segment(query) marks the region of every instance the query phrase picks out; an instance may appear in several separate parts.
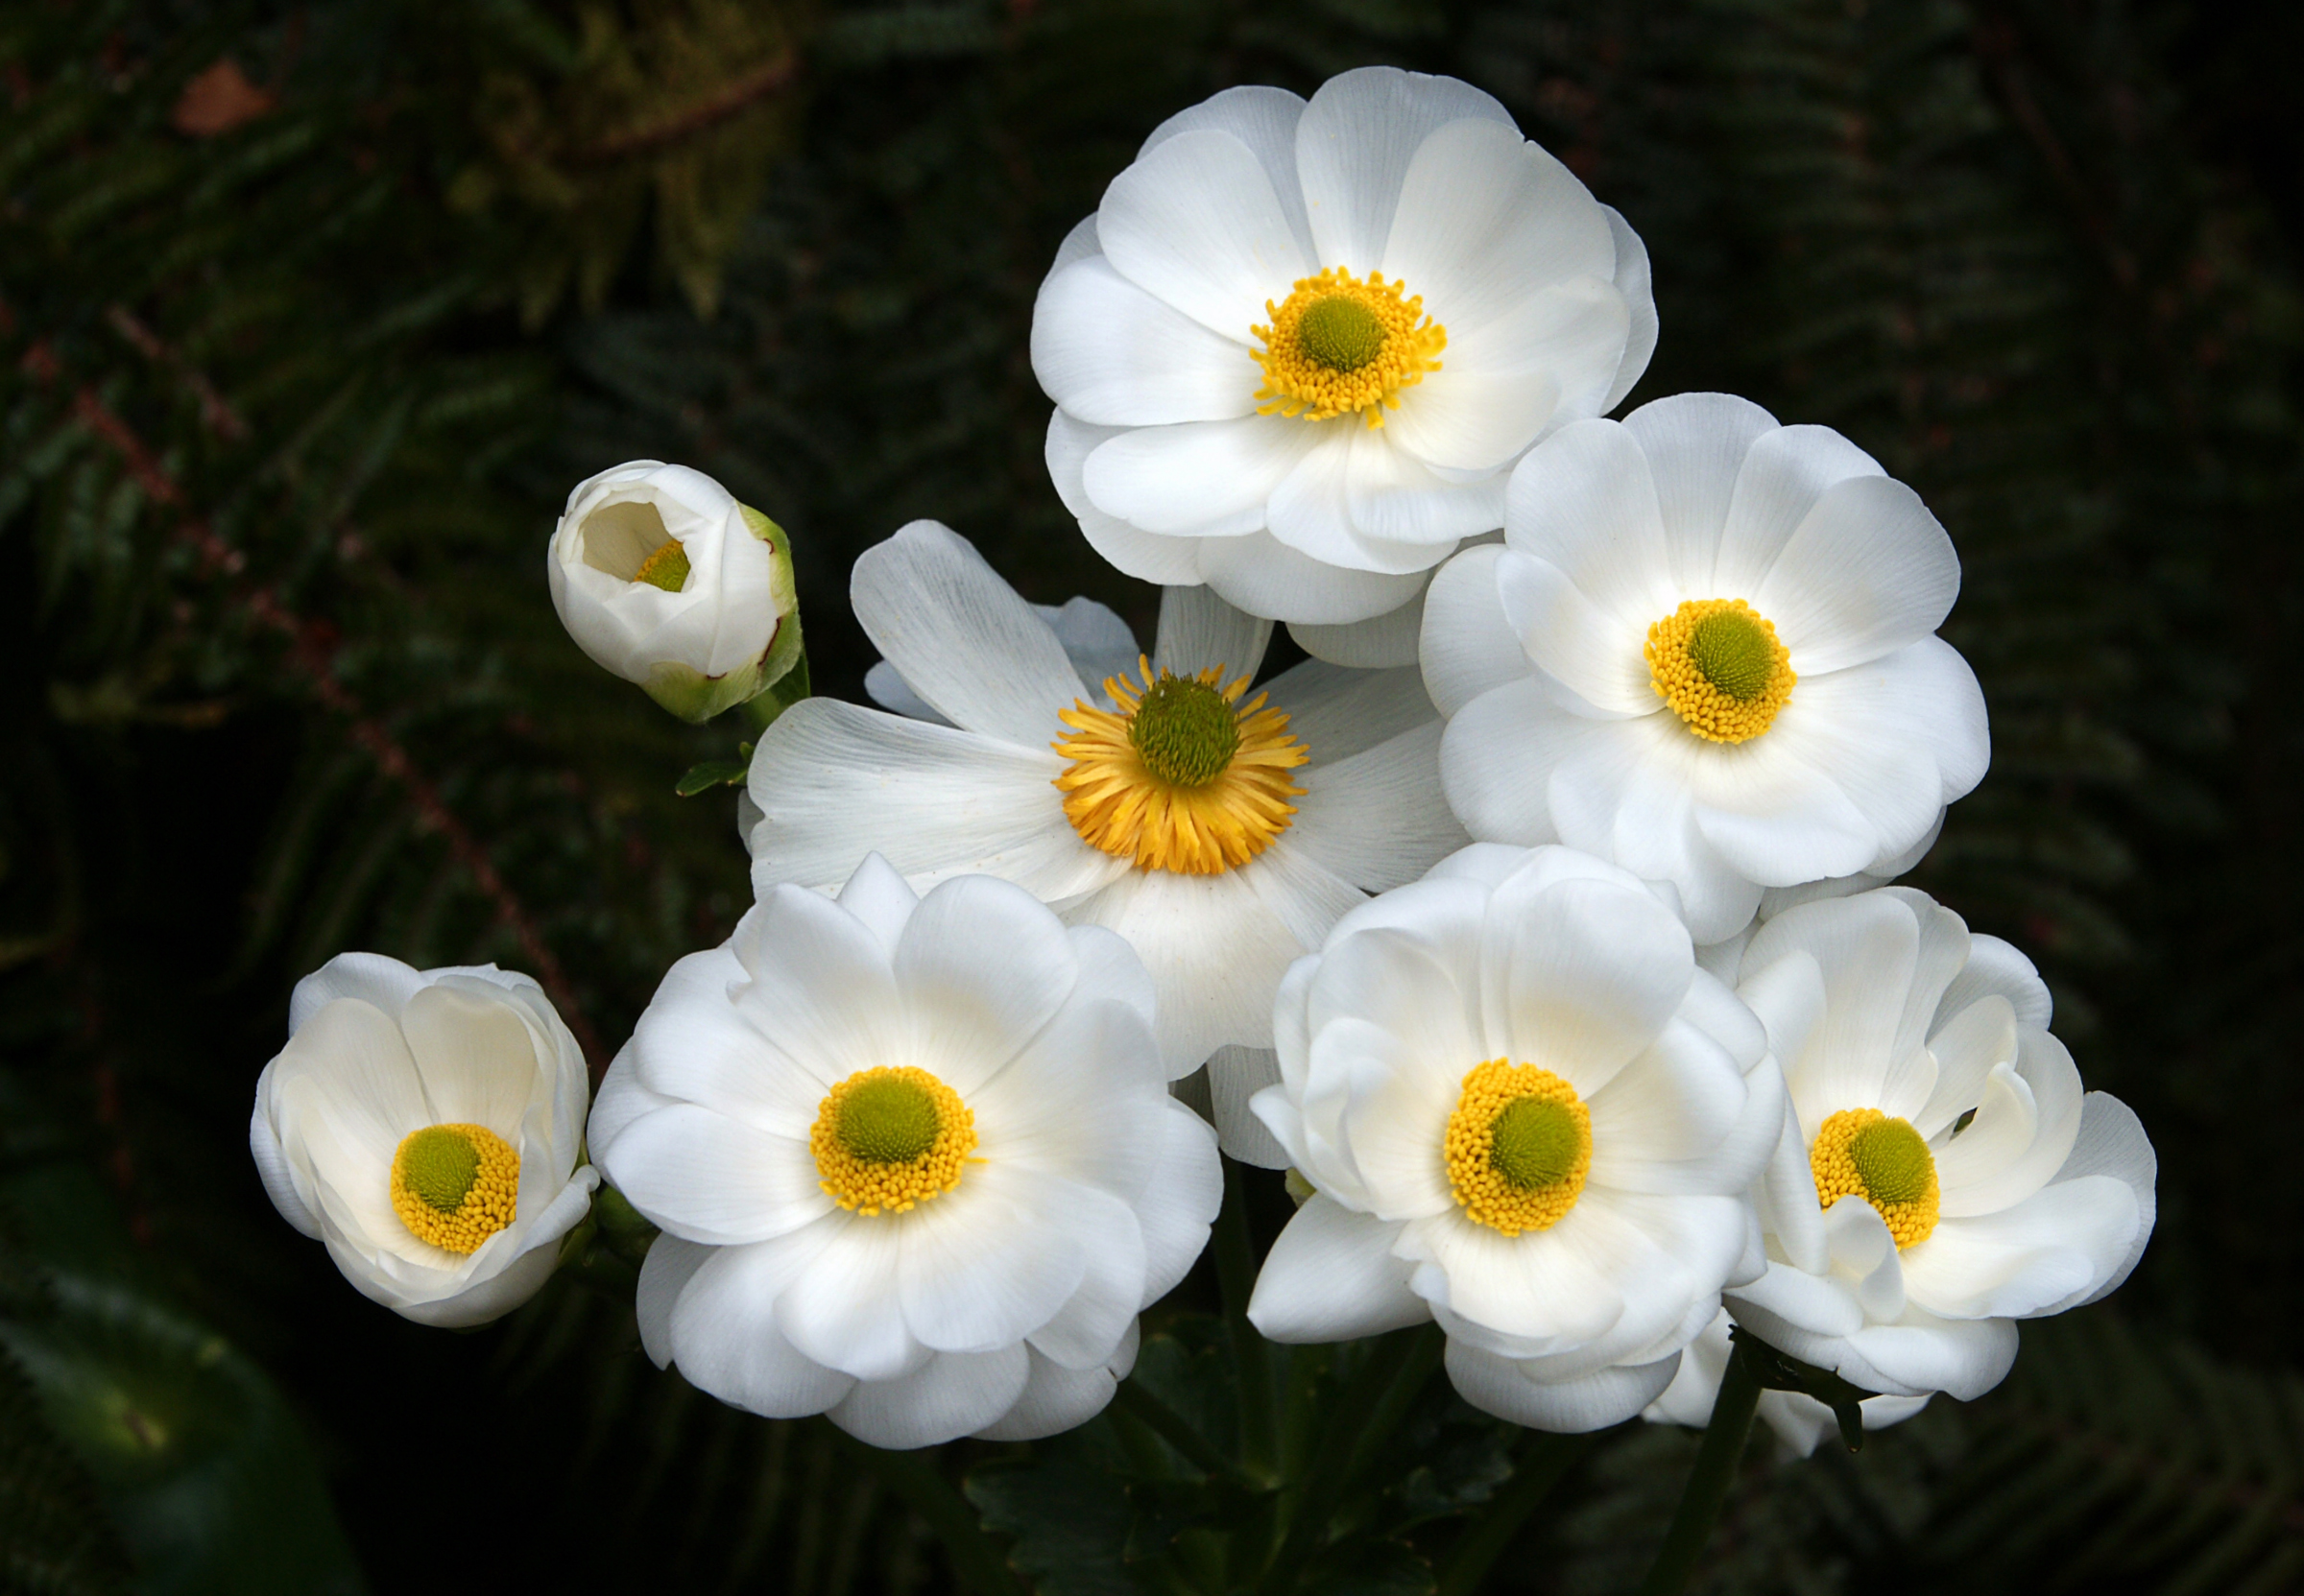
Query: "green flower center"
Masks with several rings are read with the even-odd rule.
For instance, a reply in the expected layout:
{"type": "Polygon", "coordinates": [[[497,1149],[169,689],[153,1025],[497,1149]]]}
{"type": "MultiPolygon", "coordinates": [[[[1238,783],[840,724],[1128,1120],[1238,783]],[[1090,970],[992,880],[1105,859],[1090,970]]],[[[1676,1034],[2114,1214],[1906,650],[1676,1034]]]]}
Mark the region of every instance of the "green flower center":
{"type": "Polygon", "coordinates": [[[1569,1105],[1549,1097],[1523,1096],[1507,1104],[1494,1120],[1490,1152],[1491,1166],[1513,1187],[1525,1190],[1551,1185],[1568,1177],[1583,1152],[1582,1132],[1569,1105]]]}
{"type": "Polygon", "coordinates": [[[1847,1153],[1867,1193],[1877,1203],[1911,1203],[1926,1197],[1933,1169],[1932,1158],[1919,1133],[1903,1119],[1884,1118],[1865,1126],[1849,1141],[1847,1153]]]}
{"type": "Polygon", "coordinates": [[[1297,325],[1298,342],[1303,354],[1318,366],[1336,372],[1354,372],[1373,363],[1381,351],[1385,338],[1384,324],[1375,312],[1356,298],[1332,295],[1316,300],[1305,309],[1297,325]]]}
{"type": "Polygon", "coordinates": [[[682,591],[692,567],[683,545],[672,538],[654,551],[642,563],[632,580],[637,583],[644,583],[670,592],[682,591]]]}
{"type": "Polygon", "coordinates": [[[1767,686],[1775,664],[1774,640],[1752,615],[1739,610],[1719,609],[1697,621],[1690,636],[1687,655],[1699,673],[1723,695],[1741,703],[1758,698],[1767,686]]]}
{"type": "Polygon", "coordinates": [[[1238,716],[1218,689],[1204,682],[1164,672],[1159,681],[1146,691],[1128,723],[1126,734],[1148,771],[1161,779],[1178,787],[1196,788],[1212,782],[1226,770],[1239,748],[1238,716]]]}
{"type": "Polygon", "coordinates": [[[467,1135],[446,1126],[435,1126],[415,1132],[405,1139],[401,1153],[400,1186],[442,1214],[454,1214],[460,1209],[476,1179],[482,1161],[480,1152],[467,1135]]]}
{"type": "Polygon", "coordinates": [[[864,1081],[838,1102],[835,1134],[840,1147],[854,1158],[873,1164],[906,1164],[924,1155],[936,1142],[940,1129],[938,1107],[932,1094],[920,1084],[900,1076],[889,1075],[864,1081]]]}

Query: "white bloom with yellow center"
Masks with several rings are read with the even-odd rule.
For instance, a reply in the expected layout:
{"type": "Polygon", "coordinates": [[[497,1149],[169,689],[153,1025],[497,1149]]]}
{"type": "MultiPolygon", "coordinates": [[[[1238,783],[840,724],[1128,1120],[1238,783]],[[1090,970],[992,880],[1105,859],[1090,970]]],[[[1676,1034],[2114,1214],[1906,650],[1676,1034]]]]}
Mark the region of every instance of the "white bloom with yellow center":
{"type": "Polygon", "coordinates": [[[820,1413],[874,1445],[915,1448],[969,1434],[1021,1440],[1072,1427],[1101,1410],[1134,1361],[1138,1311],[1171,1289],[1202,1250],[1222,1191],[1216,1146],[1207,1126],[1168,1095],[1152,1027],[1152,987],[1127,944],[1100,927],[1067,927],[1020,888],[984,876],[955,877],[919,898],[877,855],[868,858],[833,900],[795,886],[769,888],[724,945],[676,964],[604,1081],[589,1129],[597,1158],[621,1194],[662,1229],[644,1262],[636,1308],[648,1354],[724,1401],[774,1417],[820,1413]]]}
{"type": "Polygon", "coordinates": [[[1760,1208],[1770,1260],[1764,1276],[1729,1292],[1731,1314],[1772,1346],[1873,1392],[1972,1399],[2003,1379],[2017,1350],[2016,1323],[2100,1298],[2128,1275],[2148,1239],[2155,1214],[2153,1150],[2131,1110],[2104,1092],[2084,1093],[2070,1053],[2049,1033],[2050,994],[2029,963],[2004,941],[1969,933],[1959,917],[1912,889],[1889,888],[1789,907],[1762,924],[1744,951],[1738,990],[1765,1025],[1789,1088],[1782,1140],[1761,1185],[1760,1208]]]}
{"type": "Polygon", "coordinates": [[[780,677],[799,655],[800,638],[789,544],[782,531],[764,515],[739,503],[717,481],[685,466],[638,460],[590,477],[572,491],[549,545],[547,568],[552,598],[564,626],[585,653],[605,669],[641,686],[664,708],[690,721],[703,721],[752,697],[780,677]]]}
{"type": "Polygon", "coordinates": [[[1468,1401],[1517,1422],[1557,1431],[1594,1430],[1636,1415],[1669,1385],[1682,1349],[1714,1320],[1723,1284],[1761,1273],[1760,1240],[1747,1189],[1776,1143],[1784,1090],[1760,1024],[1724,985],[1696,967],[1687,930],[1659,895],[1624,871],[1561,846],[1525,850],[1482,844],[1347,916],[1283,984],[1274,1015],[1283,1080],[1254,1103],[1313,1191],[1268,1254],[1249,1312],[1261,1333],[1279,1342],[1336,1342],[1436,1318],[1448,1334],[1447,1369],[1468,1401]]]}
{"type": "MultiPolygon", "coordinates": [[[[1686,1349],[1670,1386],[1641,1416],[1648,1421],[1696,1428],[1708,1426],[1732,1350],[1731,1318],[1724,1308],[1703,1334],[1686,1349]]],[[[1809,1456],[1826,1436],[1838,1437],[1836,1415],[1826,1403],[1797,1391],[1764,1390],[1757,1400],[1757,1417],[1774,1432],[1785,1455],[1809,1456]]],[[[1911,1417],[1927,1406],[1929,1396],[1872,1395],[1858,1404],[1866,1432],[1886,1428],[1911,1417]]]]}
{"type": "Polygon", "coordinates": [[[1055,405],[1046,451],[1058,490],[1096,549],[1128,574],[1169,584],[1209,584],[1240,607],[1291,622],[1351,624],[1400,607],[1462,539],[1501,525],[1505,472],[1547,429],[1612,409],[1644,370],[1657,336],[1646,254],[1632,229],[1553,157],[1524,138],[1495,99],[1458,81],[1373,66],[1332,78],[1308,103],[1277,87],[1234,87],[1164,122],[1061,249],[1034,307],[1033,369],[1055,405]]]}
{"type": "Polygon", "coordinates": [[[291,999],[289,1042],[258,1078],[251,1147],[268,1195],[292,1227],[324,1243],[343,1274],[363,1294],[416,1322],[450,1327],[481,1323],[506,1313],[535,1294],[554,1269],[563,1238],[588,1214],[597,1174],[580,1165],[588,1085],[582,1051],[535,980],[490,965],[419,970],[383,955],[346,952],[299,983],[291,999]]]}
{"type": "MultiPolygon", "coordinates": [[[[1166,591],[1156,646],[1097,684],[1084,679],[1056,627],[1015,593],[964,539],[934,522],[915,522],[858,560],[851,588],[856,616],[891,667],[877,688],[892,701],[933,709],[943,726],[819,698],[794,704],[759,739],[748,790],[758,816],[749,833],[756,885],[836,886],[868,851],[878,850],[918,889],[962,873],[990,873],[1020,884],[1074,924],[1102,924],[1123,935],[1144,959],[1159,995],[1159,1033],[1169,1070],[1180,1077],[1217,1054],[1211,1081],[1228,1151],[1271,1163],[1280,1157],[1243,1106],[1270,1079],[1271,998],[1285,968],[1367,893],[1410,880],[1465,839],[1438,792],[1438,722],[1415,670],[1359,671],[1310,661],[1253,686],[1273,624],[1240,612],[1203,587],[1166,591]]],[[[1080,608],[1075,649],[1111,648],[1113,629],[1080,608]]]]}
{"type": "Polygon", "coordinates": [[[1503,545],[1467,549],[1435,578],[1424,609],[1421,664],[1448,726],[1441,760],[1450,802],[1475,837],[1522,845],[1560,841],[1675,886],[1699,944],[1729,939],[1752,918],[1764,890],[1897,868],[1985,770],[1990,752],[1983,700],[1967,663],[1934,633],[1957,595],[1958,562],[1946,534],[1913,492],[1828,428],[1780,425],[1757,405],[1723,394],[1685,394],[1642,406],[1621,421],[1577,421],[1534,449],[1513,474],[1503,545]]]}

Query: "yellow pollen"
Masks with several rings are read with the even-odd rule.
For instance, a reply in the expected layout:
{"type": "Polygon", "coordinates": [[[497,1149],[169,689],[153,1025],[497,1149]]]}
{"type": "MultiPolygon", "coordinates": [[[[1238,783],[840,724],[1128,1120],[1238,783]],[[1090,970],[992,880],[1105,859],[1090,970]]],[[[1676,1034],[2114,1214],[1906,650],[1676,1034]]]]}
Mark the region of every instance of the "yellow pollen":
{"type": "Polygon", "coordinates": [[[644,560],[631,580],[636,583],[644,583],[671,592],[682,591],[692,567],[683,545],[676,539],[668,539],[644,560]]]}
{"type": "Polygon", "coordinates": [[[492,1235],[510,1226],[516,1217],[520,1161],[517,1152],[492,1131],[477,1125],[448,1122],[409,1132],[396,1150],[390,1175],[390,1198],[395,1210],[408,1229],[420,1239],[452,1252],[469,1255],[492,1235]]]}
{"type": "Polygon", "coordinates": [[[1104,686],[1119,708],[1109,712],[1080,701],[1058,718],[1073,731],[1050,745],[1072,762],[1053,782],[1065,795],[1064,811],[1082,840],[1109,854],[1133,860],[1139,869],[1212,875],[1247,863],[1288,827],[1296,808],[1286,800],[1304,793],[1286,774],[1309,757],[1302,741],[1286,732],[1287,714],[1267,706],[1265,694],[1240,703],[1250,679],[1243,675],[1225,686],[1221,666],[1181,679],[1140,656],[1140,685],[1124,675],[1108,679],[1104,686]]]}
{"type": "Polygon", "coordinates": [[[1876,1108],[1836,1111],[1824,1121],[1811,1148],[1811,1164],[1822,1208],[1829,1209],[1843,1196],[1858,1196],[1878,1209],[1900,1250],[1926,1240],[1939,1221],[1939,1187],[1935,1165],[1927,1145],[1907,1120],[1888,1116],[1876,1108]]]}
{"type": "Polygon", "coordinates": [[[1252,354],[1263,371],[1264,383],[1255,393],[1260,412],[1320,420],[1357,412],[1371,428],[1381,426],[1385,408],[1399,409],[1401,391],[1420,383],[1428,372],[1440,369],[1447,331],[1423,314],[1421,297],[1403,298],[1404,284],[1375,272],[1363,282],[1347,269],[1332,268],[1298,281],[1285,302],[1265,304],[1271,322],[1249,329],[1266,347],[1252,354]]]}
{"type": "Polygon", "coordinates": [[[860,1071],[840,1081],[823,1100],[809,1137],[823,1189],[843,1207],[867,1217],[903,1212],[954,1189],[977,1142],[972,1113],[957,1093],[932,1074],[917,1067],[880,1067],[860,1071]]]}
{"type": "Polygon", "coordinates": [[[1655,692],[1678,714],[1692,734],[1713,742],[1739,744],[1764,733],[1788,702],[1797,679],[1772,624],[1740,599],[1684,601],[1673,614],[1651,624],[1644,650],[1655,692]]]}
{"type": "Polygon", "coordinates": [[[1593,1155],[1589,1109],[1566,1080],[1539,1066],[1497,1059],[1475,1066],[1462,1080],[1459,1103],[1446,1125],[1445,1155],[1452,1191],[1469,1218],[1509,1236],[1551,1227],[1573,1207],[1584,1186],[1593,1155]]]}

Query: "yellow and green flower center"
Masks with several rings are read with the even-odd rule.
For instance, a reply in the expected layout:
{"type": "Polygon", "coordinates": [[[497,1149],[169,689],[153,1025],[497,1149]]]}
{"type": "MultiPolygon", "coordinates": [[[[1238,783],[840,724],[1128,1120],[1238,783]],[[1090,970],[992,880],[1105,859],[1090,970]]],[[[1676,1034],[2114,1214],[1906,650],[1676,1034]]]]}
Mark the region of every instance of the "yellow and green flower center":
{"type": "Polygon", "coordinates": [[[1288,826],[1296,808],[1286,800],[1303,793],[1287,774],[1309,758],[1304,744],[1286,731],[1288,717],[1260,695],[1242,704],[1248,677],[1224,684],[1221,666],[1187,678],[1154,669],[1140,655],[1140,684],[1122,675],[1104,683],[1117,707],[1108,711],[1080,701],[1059,717],[1072,731],[1050,746],[1072,762],[1053,782],[1064,795],[1065,814],[1083,840],[1105,852],[1131,860],[1140,869],[1210,875],[1238,867],[1261,852],[1288,826]]]}
{"type": "Polygon", "coordinates": [[[1797,679],[1773,625],[1740,599],[1684,601],[1675,612],[1650,626],[1644,651],[1654,690],[1680,717],[1691,732],[1709,741],[1737,744],[1764,734],[1788,702],[1797,679]]]}
{"type": "Polygon", "coordinates": [[[682,591],[692,567],[683,545],[677,539],[669,539],[646,558],[633,578],[634,582],[647,584],[670,592],[682,591]]]}
{"type": "Polygon", "coordinates": [[[1323,421],[1346,414],[1360,414],[1370,427],[1381,426],[1384,409],[1399,409],[1401,390],[1419,384],[1428,372],[1440,369],[1447,331],[1422,313],[1421,297],[1404,298],[1404,285],[1375,273],[1363,281],[1347,269],[1332,268],[1297,281],[1285,302],[1265,305],[1271,322],[1249,329],[1266,347],[1254,353],[1265,379],[1255,395],[1260,412],[1323,421]]]}
{"type": "Polygon", "coordinates": [[[648,584],[671,592],[683,592],[692,565],[682,542],[670,536],[657,505],[637,500],[609,504],[590,512],[581,525],[582,558],[587,564],[623,582],[648,584]]]}
{"type": "Polygon", "coordinates": [[[1926,1240],[1938,1223],[1940,1196],[1936,1167],[1926,1142],[1908,1122],[1871,1108],[1837,1111],[1824,1121],[1811,1148],[1811,1164],[1821,1206],[1828,1210],[1843,1196],[1859,1196],[1877,1209],[1901,1250],[1926,1240]]]}
{"type": "Polygon", "coordinates": [[[972,1113],[955,1091],[926,1070],[911,1067],[875,1067],[846,1077],[823,1100],[809,1136],[822,1188],[843,1207],[866,1216],[907,1211],[955,1188],[977,1142],[972,1113]]]}
{"type": "Polygon", "coordinates": [[[1476,1066],[1463,1078],[1458,1105],[1448,1120],[1443,1147],[1452,1192],[1469,1218],[1509,1236],[1551,1227],[1572,1208],[1582,1191],[1593,1155],[1589,1109],[1567,1081],[1541,1066],[1510,1063],[1500,1058],[1476,1066]]]}
{"type": "Polygon", "coordinates": [[[408,1133],[397,1146],[390,1172],[390,1196],[394,1209],[410,1231],[422,1240],[451,1252],[469,1254],[516,1219],[520,1160],[517,1152],[491,1130],[472,1124],[442,1123],[408,1133]]]}

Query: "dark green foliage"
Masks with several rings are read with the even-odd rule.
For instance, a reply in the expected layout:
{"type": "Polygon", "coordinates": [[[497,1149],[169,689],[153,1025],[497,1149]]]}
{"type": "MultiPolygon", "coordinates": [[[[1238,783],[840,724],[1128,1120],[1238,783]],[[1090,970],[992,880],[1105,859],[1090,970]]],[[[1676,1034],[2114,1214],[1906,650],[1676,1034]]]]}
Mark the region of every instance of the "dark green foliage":
{"type": "MultiPolygon", "coordinates": [[[[953,0],[878,8],[555,0],[85,0],[0,15],[0,1184],[120,1354],[188,1404],[233,1379],[267,1425],[303,1424],[360,1564],[377,1589],[435,1583],[443,1556],[534,1584],[821,1592],[948,1586],[922,1523],[822,1427],[752,1420],[653,1370],[633,1345],[630,1256],[606,1250],[502,1326],[467,1338],[416,1329],[367,1304],[270,1211],[243,1151],[249,1096],[297,978],[347,946],[431,965],[493,959],[540,975],[603,1066],[671,960],[722,937],[750,897],[722,777],[735,728],[684,728],[586,661],[556,626],[539,566],[567,487],[636,455],[713,472],[793,532],[817,684],[853,698],[870,656],[844,602],[853,556],[917,514],[950,521],[1038,601],[1092,592],[1148,629],[1152,597],[1096,561],[1048,489],[1025,333],[1044,263],[1154,124],[1227,83],[1316,83],[1373,59],[1458,73],[1489,88],[1640,228],[1653,254],[1664,339],[1636,398],[1717,387],[1843,431],[1921,490],[1960,546],[1966,581],[1951,629],[1993,707],[1995,767],[1916,879],[2043,961],[2085,1074],[2137,1106],[2164,1156],[2161,1233],[2124,1299],[2133,1331],[2094,1313],[2037,1330],[2004,1391],[1793,1467],[1752,1454],[1709,1577],[1716,1590],[2275,1590],[2297,1587],[2297,1400],[2288,1381],[2209,1359],[2293,1364],[2304,1188],[2276,1177],[2299,1113],[2298,723],[2288,687],[2298,606],[2297,149],[2284,14],[2023,0],[953,0]],[[412,1505],[421,1424],[455,1422],[521,1457],[494,1506],[524,1528],[516,1571],[491,1528],[412,1505]],[[229,1349],[222,1370],[184,1368],[189,1325],[229,1349]],[[2156,1353],[2172,1326],[2204,1349],[2156,1353]]],[[[1123,1409],[1057,1445],[947,1459],[1042,1590],[1118,1591],[1158,1566],[1224,1573],[1204,1525],[1240,1493],[1123,1409]]],[[[1322,1589],[1419,1589],[1531,1465],[1518,1435],[1434,1396],[1398,1417],[1398,1451],[1344,1460],[1304,1565],[1322,1589]]],[[[1668,1514],[1693,1440],[1640,1428],[1600,1441],[1494,1565],[1482,1589],[1623,1590],[1668,1514]]],[[[56,1589],[117,1588],[124,1513],[87,1442],[23,1422],[24,1368],[0,1363],[0,1549],[48,1548],[56,1589]]],[[[1143,1384],[1211,1447],[1232,1444],[1225,1355],[1184,1324],[1146,1345],[1143,1384]]],[[[1299,1405],[1342,1401],[1360,1352],[1284,1361],[1299,1405]]]]}

